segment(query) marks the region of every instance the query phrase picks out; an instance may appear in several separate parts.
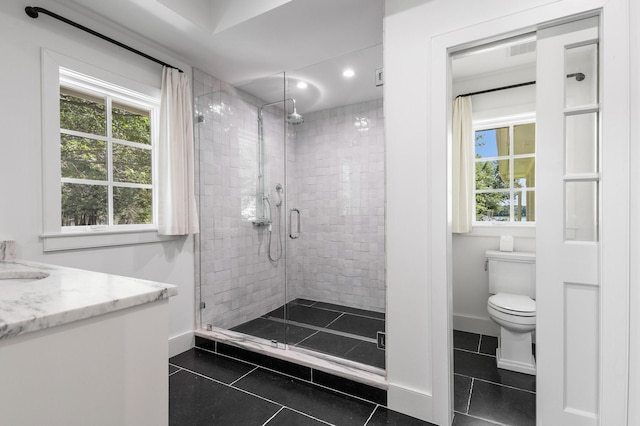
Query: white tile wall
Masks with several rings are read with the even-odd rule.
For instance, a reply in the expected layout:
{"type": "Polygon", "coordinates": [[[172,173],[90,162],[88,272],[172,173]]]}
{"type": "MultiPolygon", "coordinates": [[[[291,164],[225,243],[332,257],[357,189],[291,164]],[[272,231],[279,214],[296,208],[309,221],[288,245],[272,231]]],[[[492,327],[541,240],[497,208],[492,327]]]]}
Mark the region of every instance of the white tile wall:
{"type": "Polygon", "coordinates": [[[289,242],[287,254],[288,264],[289,299],[298,297],[340,304],[383,312],[385,307],[384,240],[384,135],[383,100],[368,102],[340,107],[305,115],[305,122],[293,128],[295,135],[289,135],[295,156],[289,163],[289,207],[297,207],[301,212],[301,238],[289,242]]]}

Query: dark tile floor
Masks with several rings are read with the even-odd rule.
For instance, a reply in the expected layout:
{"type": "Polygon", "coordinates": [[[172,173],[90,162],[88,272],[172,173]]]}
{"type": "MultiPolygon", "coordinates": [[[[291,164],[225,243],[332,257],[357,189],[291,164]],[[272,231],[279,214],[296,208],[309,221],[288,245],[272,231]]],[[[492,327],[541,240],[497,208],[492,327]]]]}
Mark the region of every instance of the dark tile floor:
{"type": "Polygon", "coordinates": [[[406,426],[434,426],[429,423],[395,412],[375,403],[345,394],[233,358],[195,348],[169,359],[169,424],[173,426],[197,425],[286,426],[344,425],[373,426],[389,425],[406,426]]]}
{"type": "Polygon", "coordinates": [[[260,317],[239,325],[230,330],[270,340],[275,340],[297,346],[385,369],[384,350],[378,349],[375,342],[378,331],[385,332],[385,314],[377,312],[305,299],[296,299],[260,317]],[[283,322],[286,317],[287,323],[283,322]]]}
{"type": "Polygon", "coordinates": [[[535,425],[536,395],[536,381],[535,376],[500,369],[496,367],[495,352],[498,342],[496,337],[458,331],[454,331],[454,426],[476,426],[495,425],[522,426],[535,425]]]}

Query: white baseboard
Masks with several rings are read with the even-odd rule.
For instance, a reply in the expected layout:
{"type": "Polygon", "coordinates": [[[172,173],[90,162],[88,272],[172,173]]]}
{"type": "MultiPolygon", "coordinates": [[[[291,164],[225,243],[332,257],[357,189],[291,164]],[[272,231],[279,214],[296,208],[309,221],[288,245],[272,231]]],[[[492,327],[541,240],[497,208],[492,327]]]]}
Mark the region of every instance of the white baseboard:
{"type": "Polygon", "coordinates": [[[431,395],[389,383],[387,391],[387,407],[392,410],[426,421],[433,421],[434,412],[433,409],[433,400],[431,395]]]}
{"type": "Polygon", "coordinates": [[[500,327],[495,322],[488,318],[458,315],[453,315],[453,330],[463,331],[480,334],[497,337],[500,335],[500,327]]]}
{"type": "Polygon", "coordinates": [[[172,357],[188,350],[195,346],[195,342],[194,331],[189,331],[184,333],[174,336],[169,339],[169,357],[172,357]]]}

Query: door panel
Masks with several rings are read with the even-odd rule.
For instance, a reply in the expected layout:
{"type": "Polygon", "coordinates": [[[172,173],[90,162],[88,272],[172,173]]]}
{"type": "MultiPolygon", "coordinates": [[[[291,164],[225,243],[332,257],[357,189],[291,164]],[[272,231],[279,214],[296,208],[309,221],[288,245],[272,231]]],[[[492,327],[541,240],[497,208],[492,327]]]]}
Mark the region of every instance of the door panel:
{"type": "Polygon", "coordinates": [[[539,30],[538,34],[537,103],[538,189],[537,234],[537,341],[538,387],[537,422],[541,425],[587,426],[597,424],[598,412],[600,274],[599,202],[598,127],[599,116],[598,93],[598,18],[591,18],[539,30]],[[576,122],[592,123],[577,129],[576,122]],[[588,153],[576,146],[590,145],[588,153]]]}

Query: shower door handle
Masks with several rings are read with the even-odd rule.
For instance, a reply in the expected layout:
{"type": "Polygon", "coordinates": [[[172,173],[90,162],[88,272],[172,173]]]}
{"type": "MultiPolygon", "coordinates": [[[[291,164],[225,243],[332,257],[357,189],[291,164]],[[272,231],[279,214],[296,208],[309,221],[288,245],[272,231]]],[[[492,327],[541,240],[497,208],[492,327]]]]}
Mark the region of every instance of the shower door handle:
{"type": "Polygon", "coordinates": [[[296,208],[291,208],[289,212],[289,237],[292,239],[296,239],[300,237],[300,211],[296,208]],[[293,212],[297,212],[297,225],[295,234],[295,236],[293,231],[292,230],[292,224],[293,212]]]}

